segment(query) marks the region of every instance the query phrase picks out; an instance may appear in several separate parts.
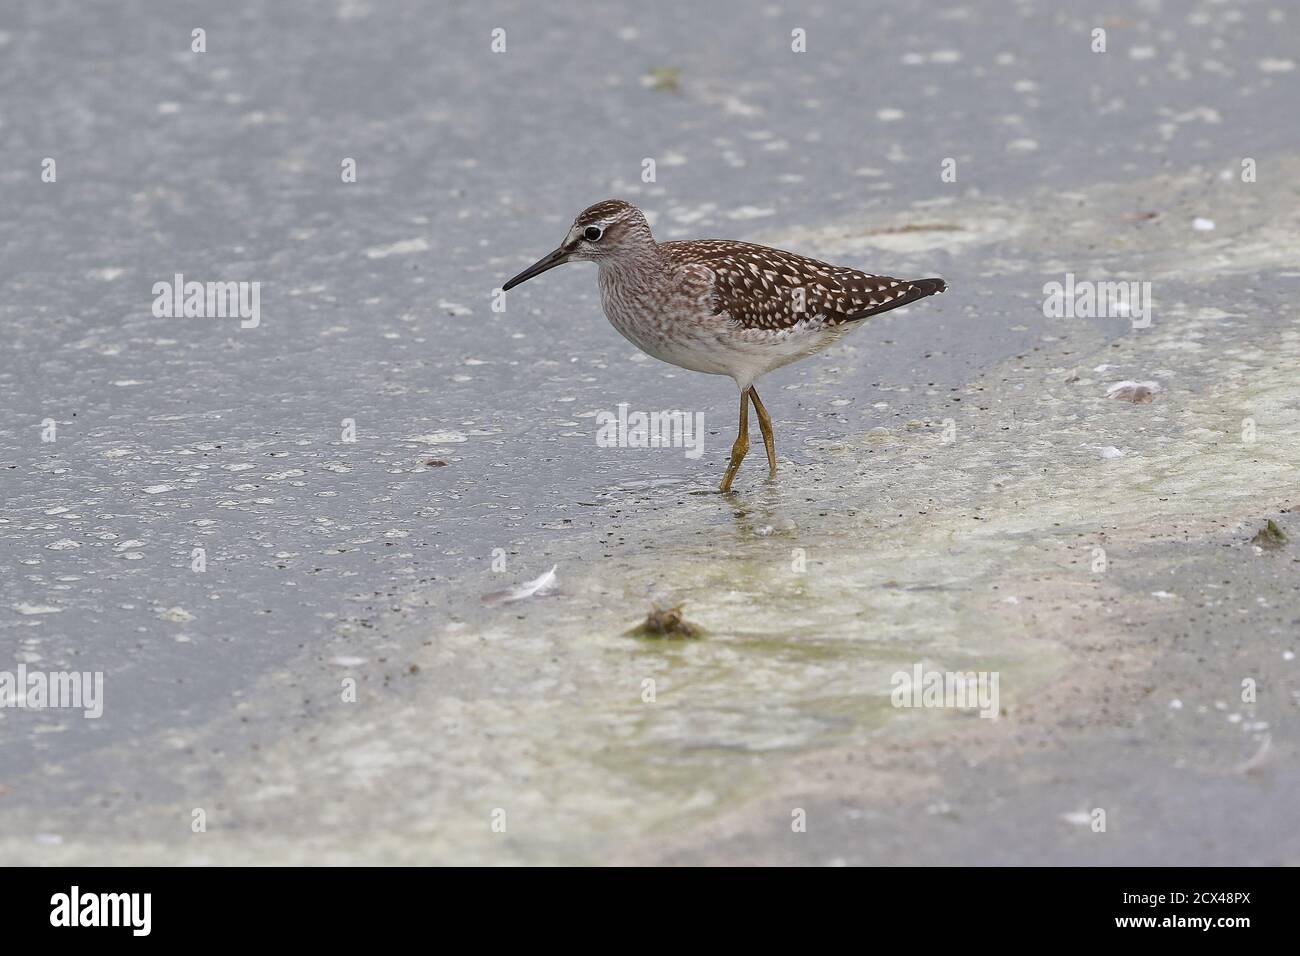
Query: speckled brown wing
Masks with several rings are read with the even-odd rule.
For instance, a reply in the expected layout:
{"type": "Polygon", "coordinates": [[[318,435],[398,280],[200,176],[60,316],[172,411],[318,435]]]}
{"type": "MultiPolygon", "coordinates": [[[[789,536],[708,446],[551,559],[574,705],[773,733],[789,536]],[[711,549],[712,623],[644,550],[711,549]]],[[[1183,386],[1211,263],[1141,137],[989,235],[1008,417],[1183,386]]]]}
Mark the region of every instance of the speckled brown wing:
{"type": "Polygon", "coordinates": [[[876,315],[946,290],[942,279],[902,280],[886,276],[871,275],[762,245],[724,240],[689,240],[663,243],[659,246],[676,265],[696,264],[707,267],[714,274],[713,301],[715,314],[725,313],[744,328],[780,331],[812,318],[832,326],[876,315]]]}

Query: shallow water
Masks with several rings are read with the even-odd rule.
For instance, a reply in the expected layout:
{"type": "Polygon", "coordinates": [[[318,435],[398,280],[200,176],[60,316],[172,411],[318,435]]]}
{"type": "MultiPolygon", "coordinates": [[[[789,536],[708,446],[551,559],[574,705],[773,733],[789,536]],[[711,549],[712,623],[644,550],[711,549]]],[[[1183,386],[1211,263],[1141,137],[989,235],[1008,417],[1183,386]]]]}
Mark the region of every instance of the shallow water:
{"type": "MultiPolygon", "coordinates": [[[[336,78],[286,89],[256,56],[273,47],[309,75],[315,54],[287,25],[264,31],[210,73],[183,67],[195,88],[126,96],[93,115],[64,99],[54,112],[72,131],[94,179],[73,178],[59,211],[23,184],[14,198],[28,228],[7,241],[4,447],[2,642],[31,666],[105,670],[109,703],[102,721],[0,710],[0,858],[13,862],[246,861],[597,862],[637,852],[797,789],[836,788],[801,769],[866,742],[948,738],[980,717],[891,707],[891,674],[914,667],[998,671],[1007,712],[1080,663],[1079,637],[1113,622],[1071,617],[1073,591],[1104,592],[1122,619],[1132,595],[1086,571],[1095,547],[1130,544],[1152,524],[1203,533],[1207,515],[1227,524],[1284,504],[1296,478],[1294,255],[1294,159],[1272,153],[1280,123],[1250,140],[1270,174],[1250,192],[1219,174],[1246,111],[1166,122],[1215,134],[1179,141],[1178,175],[1148,175],[1159,98],[1185,86],[1159,64],[1097,82],[1135,105],[1112,112],[1101,94],[1084,111],[1107,130],[1086,150],[1027,149],[1022,139],[1070,133],[1027,102],[1018,120],[970,130],[971,98],[1031,72],[1045,100],[1063,80],[1049,50],[998,58],[1007,24],[983,33],[959,19],[974,48],[914,65],[935,87],[871,134],[821,122],[817,148],[768,148],[792,136],[777,120],[810,96],[767,37],[772,73],[736,92],[724,67],[695,61],[684,97],[643,103],[650,141],[695,143],[702,104],[721,130],[659,187],[565,169],[638,167],[579,136],[550,151],[565,114],[525,81],[548,61],[537,51],[503,62],[521,107],[457,57],[433,58],[375,113],[367,89],[336,78]],[[766,379],[782,468],[775,484],[753,451],[728,499],[714,493],[735,423],[732,383],[661,366],[632,351],[600,318],[590,271],[561,269],[513,294],[506,314],[490,311],[487,288],[549,248],[575,208],[612,189],[654,206],[661,235],[730,234],[905,274],[944,274],[952,292],[873,322],[825,354],[766,379]],[[158,325],[143,293],[160,271],[266,280],[268,321],[252,336],[221,327],[158,325]],[[1067,271],[1156,282],[1156,328],[1138,334],[1123,321],[1045,321],[1040,286],[1067,271]],[[593,415],[621,403],[704,412],[706,450],[596,448],[593,415]],[[305,175],[317,153],[332,155],[354,109],[403,154],[370,153],[378,174],[344,196],[305,175]],[[897,151],[945,153],[938,100],[974,148],[979,187],[940,196],[897,151]],[[652,606],[678,603],[707,634],[693,641],[642,641],[625,634],[652,606]],[[558,564],[556,593],[491,608],[481,596],[534,578],[558,564]],[[1149,407],[1106,399],[1112,381],[1154,378],[1166,389],[1149,407]],[[201,136],[196,150],[166,131],[211,135],[268,169],[255,176],[201,136]],[[852,154],[863,190],[821,191],[852,154]],[[176,123],[147,138],[118,143],[120,127],[176,123]],[[310,122],[326,103],[344,103],[340,126],[310,122]],[[1238,436],[1251,415],[1265,438],[1246,449],[1238,436]],[[56,418],[61,439],[40,446],[37,424],[56,418]],[[504,116],[520,148],[495,152],[504,116]],[[467,118],[451,107],[467,101],[501,111],[467,118]],[[543,202],[517,185],[559,182],[543,202]],[[1218,224],[1211,235],[1187,227],[1208,211],[1218,224]],[[192,548],[206,548],[208,571],[191,572],[192,548]],[[430,105],[420,86],[456,91],[430,105]],[[715,175],[737,157],[750,174],[715,175]],[[120,149],[138,165],[105,164],[120,149]]],[[[371,74],[418,18],[415,7],[371,12],[363,45],[339,40],[344,76],[371,74]]],[[[818,60],[824,100],[875,97],[856,50],[818,60]]],[[[16,63],[82,41],[40,19],[16,63]]],[[[1271,75],[1241,80],[1252,107],[1266,114],[1284,95],[1271,75]]],[[[639,25],[655,57],[682,50],[666,17],[639,25]]],[[[590,60],[617,74],[621,54],[583,39],[590,60]]],[[[1245,45],[1265,27],[1210,26],[1245,45]]],[[[33,144],[39,129],[23,114],[6,130],[33,144]]],[[[1012,34],[1038,37],[1043,18],[1024,14],[1012,34]]],[[[596,101],[622,104],[626,92],[613,83],[596,101]]]]}
{"type": "MultiPolygon", "coordinates": [[[[1056,347],[1089,362],[1114,355],[1121,375],[1132,351],[1160,358],[1168,395],[1148,407],[1105,399],[1106,374],[1070,374],[1056,354],[1005,364],[948,397],[963,399],[954,441],[944,443],[941,421],[914,420],[807,441],[769,484],[757,459],[742,469],[739,495],[725,499],[702,482],[651,476],[577,501],[571,525],[514,545],[503,572],[485,570],[358,601],[369,613],[338,622],[336,637],[240,693],[234,719],[256,728],[256,752],[224,756],[215,792],[207,753],[249,733],[220,718],[194,733],[175,727],[160,739],[173,754],[161,766],[177,798],[201,791],[223,809],[220,825],[199,841],[168,839],[129,851],[132,858],[449,860],[499,862],[600,861],[634,843],[673,835],[781,787],[800,757],[858,744],[891,727],[980,717],[898,711],[889,704],[890,675],[918,664],[940,670],[999,671],[1005,710],[1072,665],[1058,629],[1070,626],[1061,587],[1103,587],[1084,571],[1095,544],[1136,521],[1183,521],[1205,509],[1221,515],[1294,487],[1295,445],[1275,440],[1252,448],[1247,460],[1230,440],[1236,408],[1250,407],[1280,435],[1299,431],[1295,387],[1281,368],[1300,348],[1295,329],[1276,330],[1262,351],[1222,309],[1169,302],[1162,324],[1116,350],[1083,333],[1056,347]],[[700,640],[646,640],[625,633],[653,604],[684,604],[686,616],[708,632],[700,640]],[[535,576],[558,564],[556,593],[485,608],[482,595],[535,576]],[[338,701],[343,677],[359,680],[357,703],[338,701]],[[1125,454],[1109,461],[1098,450],[1113,443],[1125,454]]],[[[185,805],[116,806],[123,828],[157,834],[158,812],[183,820],[185,805]]],[[[129,852],[111,840],[73,844],[89,852],[129,852]]],[[[144,790],[165,791],[145,768],[131,768],[144,790]]],[[[836,395],[834,372],[816,390],[821,401],[836,395]]]]}

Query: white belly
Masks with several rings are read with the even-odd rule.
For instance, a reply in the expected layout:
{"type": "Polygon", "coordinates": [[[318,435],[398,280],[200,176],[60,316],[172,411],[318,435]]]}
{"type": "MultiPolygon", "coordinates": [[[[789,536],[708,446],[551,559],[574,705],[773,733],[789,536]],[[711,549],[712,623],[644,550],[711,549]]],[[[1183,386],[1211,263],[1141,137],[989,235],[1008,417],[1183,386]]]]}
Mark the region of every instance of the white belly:
{"type": "Polygon", "coordinates": [[[711,314],[702,303],[679,293],[655,289],[629,290],[610,283],[602,272],[600,285],[604,310],[613,327],[645,353],[675,366],[705,373],[729,375],[744,389],[761,375],[827,347],[852,327],[825,328],[815,319],[807,320],[789,329],[777,331],[740,328],[727,314],[711,314]]]}

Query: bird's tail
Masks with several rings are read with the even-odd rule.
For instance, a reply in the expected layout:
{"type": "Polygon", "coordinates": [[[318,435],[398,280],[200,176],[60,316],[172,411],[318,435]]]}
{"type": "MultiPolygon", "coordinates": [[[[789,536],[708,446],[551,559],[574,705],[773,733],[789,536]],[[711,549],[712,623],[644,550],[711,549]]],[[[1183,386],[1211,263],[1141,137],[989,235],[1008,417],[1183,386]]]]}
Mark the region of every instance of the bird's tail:
{"type": "Polygon", "coordinates": [[[947,287],[945,281],[939,277],[914,280],[909,283],[920,291],[916,298],[920,298],[935,294],[943,293],[947,287]]]}
{"type": "Polygon", "coordinates": [[[872,317],[899,307],[905,306],[925,297],[944,292],[947,287],[943,279],[935,277],[915,280],[898,280],[906,283],[906,287],[901,293],[885,304],[849,317],[856,320],[872,317]]]}

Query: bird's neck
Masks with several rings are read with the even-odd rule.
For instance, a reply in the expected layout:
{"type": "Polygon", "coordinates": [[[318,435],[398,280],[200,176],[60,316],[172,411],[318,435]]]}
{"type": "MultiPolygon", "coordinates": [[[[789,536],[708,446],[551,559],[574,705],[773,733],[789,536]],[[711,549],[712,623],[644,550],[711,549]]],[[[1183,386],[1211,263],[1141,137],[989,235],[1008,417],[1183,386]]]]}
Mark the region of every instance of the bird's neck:
{"type": "Polygon", "coordinates": [[[652,285],[666,280],[670,270],[668,258],[653,241],[648,244],[599,262],[601,284],[622,285],[652,285]]]}

